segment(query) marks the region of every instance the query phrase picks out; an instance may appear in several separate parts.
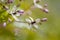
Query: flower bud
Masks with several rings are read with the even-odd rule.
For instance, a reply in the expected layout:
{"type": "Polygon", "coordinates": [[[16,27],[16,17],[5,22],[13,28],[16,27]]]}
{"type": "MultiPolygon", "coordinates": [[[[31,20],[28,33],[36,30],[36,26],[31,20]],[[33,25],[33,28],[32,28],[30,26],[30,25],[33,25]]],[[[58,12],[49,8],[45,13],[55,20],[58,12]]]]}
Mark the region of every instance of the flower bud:
{"type": "Polygon", "coordinates": [[[22,15],[24,12],[24,10],[18,10],[17,12],[22,15]]]}
{"type": "Polygon", "coordinates": [[[47,13],[50,11],[47,9],[43,9],[44,12],[47,13]]]}
{"type": "Polygon", "coordinates": [[[43,22],[47,21],[47,18],[43,18],[42,17],[41,22],[43,22]]]}

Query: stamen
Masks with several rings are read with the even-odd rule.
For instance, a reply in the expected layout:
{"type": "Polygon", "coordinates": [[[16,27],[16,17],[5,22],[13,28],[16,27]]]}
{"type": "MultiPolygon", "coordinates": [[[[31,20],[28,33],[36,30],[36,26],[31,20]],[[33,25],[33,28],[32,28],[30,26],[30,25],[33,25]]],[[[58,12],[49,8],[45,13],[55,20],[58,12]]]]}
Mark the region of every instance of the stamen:
{"type": "Polygon", "coordinates": [[[42,10],[46,13],[50,12],[49,11],[49,10],[45,8],[45,9],[42,10]]]}
{"type": "Polygon", "coordinates": [[[24,12],[24,10],[18,10],[17,12],[21,14],[25,13],[24,12]]]}
{"type": "Polygon", "coordinates": [[[43,18],[42,17],[41,22],[46,22],[47,20],[47,18],[43,18]]]}

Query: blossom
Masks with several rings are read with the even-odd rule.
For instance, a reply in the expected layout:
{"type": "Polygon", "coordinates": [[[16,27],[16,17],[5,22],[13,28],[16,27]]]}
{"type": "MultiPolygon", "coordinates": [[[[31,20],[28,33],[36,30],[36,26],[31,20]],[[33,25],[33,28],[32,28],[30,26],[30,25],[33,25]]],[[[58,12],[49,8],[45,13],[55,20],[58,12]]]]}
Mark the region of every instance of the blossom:
{"type": "Polygon", "coordinates": [[[15,5],[14,5],[10,11],[10,9],[6,11],[8,12],[8,13],[12,15],[12,16],[15,20],[16,21],[21,21],[15,16],[20,16],[20,14],[24,13],[24,10],[20,10],[19,8],[19,11],[15,5]],[[18,12],[18,13],[17,14],[17,12],[18,12]]]}
{"type": "Polygon", "coordinates": [[[35,27],[33,28],[38,29],[38,26],[35,20],[31,17],[30,16],[27,20],[26,18],[26,22],[28,22],[30,26],[29,25],[30,28],[35,27]]]}
{"type": "Polygon", "coordinates": [[[28,28],[30,30],[32,28],[38,29],[39,28],[39,25],[38,24],[41,24],[41,22],[46,22],[47,21],[47,18],[42,18],[42,19],[38,18],[34,20],[32,17],[29,16],[30,17],[25,19],[25,22],[24,21],[17,21],[14,23],[16,26],[20,25],[19,27],[21,28],[24,28],[26,26],[26,28],[28,28]],[[18,22],[16,23],[16,22],[18,22]],[[21,25],[20,25],[21,24],[21,25]],[[28,26],[29,25],[29,26],[28,26]]]}
{"type": "Polygon", "coordinates": [[[11,15],[16,21],[20,21],[19,20],[13,13],[15,13],[16,8],[15,10],[14,8],[16,7],[14,6],[15,7],[11,10],[7,10],[8,13],[11,14],[11,15]]]}
{"type": "Polygon", "coordinates": [[[27,18],[26,17],[25,21],[18,21],[14,22],[14,24],[16,27],[23,28],[25,27],[30,30],[32,28],[38,29],[39,27],[37,22],[36,24],[36,21],[31,17],[27,18]],[[18,25],[19,25],[19,26],[18,27],[18,25]]]}

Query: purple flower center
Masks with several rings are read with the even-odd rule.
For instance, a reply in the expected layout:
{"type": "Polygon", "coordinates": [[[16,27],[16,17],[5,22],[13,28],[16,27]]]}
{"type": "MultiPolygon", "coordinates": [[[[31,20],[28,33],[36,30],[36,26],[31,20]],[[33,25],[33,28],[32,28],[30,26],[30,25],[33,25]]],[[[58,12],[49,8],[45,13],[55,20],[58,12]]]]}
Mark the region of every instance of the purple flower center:
{"type": "Polygon", "coordinates": [[[25,12],[23,11],[17,11],[18,13],[23,14],[25,12]]]}

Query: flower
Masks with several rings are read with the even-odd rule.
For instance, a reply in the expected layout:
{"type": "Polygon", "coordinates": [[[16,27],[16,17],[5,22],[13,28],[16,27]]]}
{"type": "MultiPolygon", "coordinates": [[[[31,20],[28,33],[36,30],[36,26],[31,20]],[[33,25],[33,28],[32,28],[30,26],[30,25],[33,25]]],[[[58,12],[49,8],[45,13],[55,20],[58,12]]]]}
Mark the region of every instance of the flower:
{"type": "Polygon", "coordinates": [[[30,30],[32,28],[38,29],[39,25],[38,27],[38,23],[36,23],[36,21],[31,17],[27,18],[26,17],[25,22],[23,21],[17,21],[13,24],[15,25],[19,27],[20,28],[24,28],[25,27],[30,30]],[[18,25],[19,25],[20,26],[18,26],[18,25]]]}
{"type": "Polygon", "coordinates": [[[30,28],[35,27],[33,28],[38,29],[40,27],[37,25],[42,23],[40,22],[46,22],[47,20],[47,18],[41,18],[43,19],[38,18],[34,20],[32,17],[29,17],[29,19],[26,19],[26,22],[28,22],[30,26],[30,28]]]}
{"type": "Polygon", "coordinates": [[[19,8],[19,11],[15,5],[14,5],[10,11],[10,9],[6,11],[8,12],[8,13],[12,15],[12,16],[15,20],[16,21],[21,21],[15,16],[20,16],[20,14],[24,13],[24,10],[20,10],[19,8]],[[17,12],[18,12],[18,13],[17,14],[17,12]]]}
{"type": "Polygon", "coordinates": [[[30,16],[27,20],[26,18],[26,21],[30,26],[29,25],[30,29],[33,27],[36,29],[38,29],[38,26],[35,20],[31,17],[30,16]]]}

